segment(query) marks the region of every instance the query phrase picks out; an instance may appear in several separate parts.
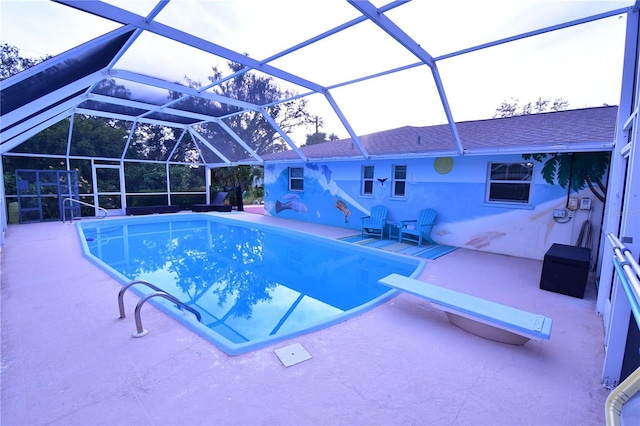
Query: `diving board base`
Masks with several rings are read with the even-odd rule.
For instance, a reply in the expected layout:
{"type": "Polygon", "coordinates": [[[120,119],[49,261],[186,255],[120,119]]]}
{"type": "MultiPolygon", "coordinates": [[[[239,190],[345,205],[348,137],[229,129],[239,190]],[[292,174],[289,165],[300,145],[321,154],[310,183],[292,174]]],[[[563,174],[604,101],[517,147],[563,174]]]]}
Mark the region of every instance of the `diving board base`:
{"type": "Polygon", "coordinates": [[[523,345],[529,341],[531,337],[515,333],[502,328],[498,328],[493,325],[470,318],[466,315],[458,313],[432,302],[432,306],[444,311],[448,319],[452,324],[465,331],[480,337],[497,342],[515,345],[523,345]]]}
{"type": "Polygon", "coordinates": [[[552,319],[541,315],[532,313],[441,287],[397,274],[391,274],[377,281],[381,284],[400,290],[427,300],[435,307],[445,312],[450,322],[460,328],[475,335],[494,341],[516,345],[522,345],[531,340],[550,339],[552,319]]]}

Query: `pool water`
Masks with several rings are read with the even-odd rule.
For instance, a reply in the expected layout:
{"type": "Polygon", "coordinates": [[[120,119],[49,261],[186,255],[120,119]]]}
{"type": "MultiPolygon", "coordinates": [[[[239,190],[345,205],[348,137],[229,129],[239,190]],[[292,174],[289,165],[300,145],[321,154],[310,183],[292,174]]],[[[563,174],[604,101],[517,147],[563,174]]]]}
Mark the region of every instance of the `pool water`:
{"type": "MultiPolygon", "coordinates": [[[[417,259],[330,239],[261,224],[248,223],[230,218],[204,214],[180,214],[105,220],[79,223],[78,229],[85,256],[124,283],[134,280],[146,280],[197,310],[202,316],[201,324],[189,313],[178,310],[175,305],[160,298],[154,298],[151,302],[209,340],[230,355],[242,353],[345,320],[379,304],[395,295],[396,291],[376,283],[379,279],[391,273],[414,276],[422,270],[424,262],[417,259]]],[[[140,295],[150,293],[148,288],[138,285],[132,288],[140,295]]]]}

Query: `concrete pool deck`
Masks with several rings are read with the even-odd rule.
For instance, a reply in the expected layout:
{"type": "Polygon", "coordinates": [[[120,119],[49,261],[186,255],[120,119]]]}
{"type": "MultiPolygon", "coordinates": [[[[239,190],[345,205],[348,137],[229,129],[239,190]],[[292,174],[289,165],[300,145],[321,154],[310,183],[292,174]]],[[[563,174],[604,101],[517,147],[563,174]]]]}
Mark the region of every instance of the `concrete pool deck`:
{"type": "MultiPolygon", "coordinates": [[[[522,346],[505,345],[477,337],[451,325],[443,312],[430,306],[429,302],[403,293],[375,309],[334,326],[232,358],[155,307],[145,306],[142,319],[150,334],[137,340],[131,336],[136,327],[132,315],[137,298],[129,292],[125,298],[128,318],[119,320],[116,296],[122,285],[83,257],[74,225],[53,222],[9,226],[1,256],[2,383],[0,424],[4,425],[69,424],[152,425],[379,425],[402,424],[446,425],[604,425],[604,405],[608,392],[600,383],[604,355],[602,319],[595,314],[595,286],[590,282],[584,300],[538,289],[542,262],[461,249],[428,263],[419,279],[553,318],[554,323],[550,341],[532,341],[522,346]],[[273,350],[299,342],[313,358],[285,368],[273,350]]],[[[247,213],[233,213],[238,219],[265,222],[335,238],[353,235],[354,231],[247,213]]]]}

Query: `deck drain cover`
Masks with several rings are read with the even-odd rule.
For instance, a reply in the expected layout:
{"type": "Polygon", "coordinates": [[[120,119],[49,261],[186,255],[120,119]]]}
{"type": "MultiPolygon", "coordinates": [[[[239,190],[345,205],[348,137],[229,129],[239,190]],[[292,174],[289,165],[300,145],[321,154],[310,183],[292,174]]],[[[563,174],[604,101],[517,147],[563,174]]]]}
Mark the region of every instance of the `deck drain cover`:
{"type": "Polygon", "coordinates": [[[301,344],[297,343],[278,349],[274,351],[285,367],[289,367],[290,366],[312,358],[310,354],[303,348],[301,344]]]}

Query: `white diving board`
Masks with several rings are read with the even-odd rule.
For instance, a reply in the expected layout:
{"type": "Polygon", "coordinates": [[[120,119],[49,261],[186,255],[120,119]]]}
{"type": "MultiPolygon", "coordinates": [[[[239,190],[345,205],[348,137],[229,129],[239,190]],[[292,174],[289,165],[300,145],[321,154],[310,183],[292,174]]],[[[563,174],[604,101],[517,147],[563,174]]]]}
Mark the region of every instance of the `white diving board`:
{"type": "Polygon", "coordinates": [[[452,323],[464,330],[484,338],[508,344],[522,345],[531,339],[535,340],[550,339],[552,324],[552,319],[544,316],[532,313],[434,285],[394,273],[380,279],[379,283],[428,300],[437,308],[444,310],[447,316],[452,323]]]}

